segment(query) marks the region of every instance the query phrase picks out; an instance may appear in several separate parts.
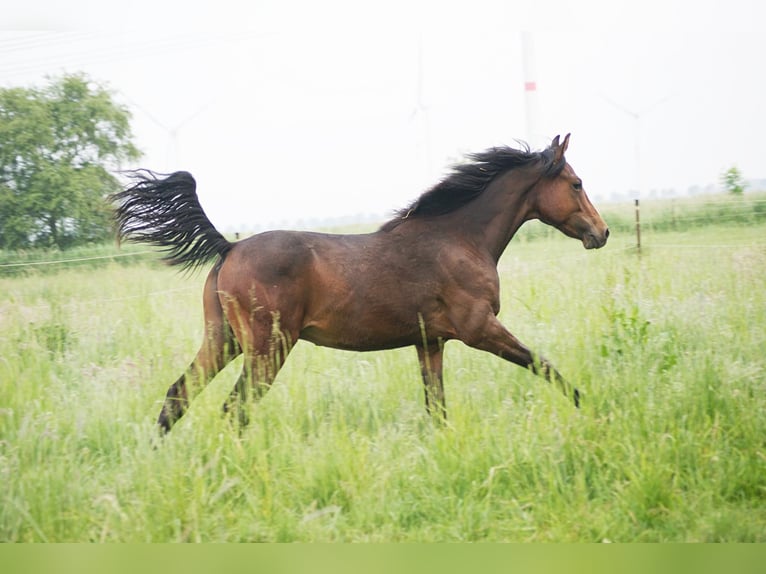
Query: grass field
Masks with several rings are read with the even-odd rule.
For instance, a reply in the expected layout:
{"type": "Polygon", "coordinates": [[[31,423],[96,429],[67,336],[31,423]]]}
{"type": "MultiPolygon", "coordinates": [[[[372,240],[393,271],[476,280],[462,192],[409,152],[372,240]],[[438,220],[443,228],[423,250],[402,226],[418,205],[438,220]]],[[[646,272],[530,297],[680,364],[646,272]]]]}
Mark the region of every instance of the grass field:
{"type": "Polygon", "coordinates": [[[585,395],[579,412],[557,390],[526,371],[456,342],[446,344],[445,383],[450,422],[442,429],[427,419],[414,349],[360,355],[298,344],[266,399],[252,408],[251,425],[240,435],[220,414],[220,407],[238,373],[237,361],[211,384],[165,440],[156,443],[153,426],[165,391],[193,357],[202,334],[201,287],[205,274],[185,278],[148,260],[44,271],[34,267],[0,281],[0,541],[766,541],[766,224],[747,226],[709,226],[684,232],[646,232],[640,258],[629,233],[615,234],[603,251],[585,252],[578,242],[558,236],[514,240],[500,264],[503,289],[502,320],[520,339],[549,358],[585,395]]]}

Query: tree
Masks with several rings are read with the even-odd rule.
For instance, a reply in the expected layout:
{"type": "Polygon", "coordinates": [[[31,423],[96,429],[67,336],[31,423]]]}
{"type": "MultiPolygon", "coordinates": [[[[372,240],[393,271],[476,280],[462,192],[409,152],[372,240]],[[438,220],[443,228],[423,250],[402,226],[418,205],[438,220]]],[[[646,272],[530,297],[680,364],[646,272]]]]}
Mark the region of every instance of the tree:
{"type": "Polygon", "coordinates": [[[61,248],[106,238],[111,230],[110,210],[104,196],[120,189],[120,184],[110,170],[118,168],[122,161],[139,159],[140,153],[131,141],[130,112],[114,102],[107,89],[82,75],[66,75],[42,88],[0,88],[0,248],[21,248],[33,246],[55,246],[61,248]]]}
{"type": "Polygon", "coordinates": [[[734,195],[742,195],[746,187],[746,183],[740,171],[736,166],[733,166],[721,174],[721,183],[726,191],[734,195]]]}

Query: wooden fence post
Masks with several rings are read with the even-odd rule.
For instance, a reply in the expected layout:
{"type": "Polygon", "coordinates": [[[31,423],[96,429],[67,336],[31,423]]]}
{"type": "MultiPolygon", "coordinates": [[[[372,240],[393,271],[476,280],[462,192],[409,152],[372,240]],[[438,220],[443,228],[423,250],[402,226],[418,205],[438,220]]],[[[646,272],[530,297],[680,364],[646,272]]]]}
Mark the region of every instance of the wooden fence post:
{"type": "Polygon", "coordinates": [[[635,199],[635,217],[636,227],[637,247],[637,251],[640,256],[641,250],[641,241],[640,218],[640,210],[639,199],[635,199]]]}

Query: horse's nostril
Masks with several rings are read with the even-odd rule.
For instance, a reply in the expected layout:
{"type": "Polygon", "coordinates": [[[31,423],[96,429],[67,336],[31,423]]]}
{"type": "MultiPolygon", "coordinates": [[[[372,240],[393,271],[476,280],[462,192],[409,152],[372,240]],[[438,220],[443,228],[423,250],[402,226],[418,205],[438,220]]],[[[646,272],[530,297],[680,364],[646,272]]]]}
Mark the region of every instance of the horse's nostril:
{"type": "Polygon", "coordinates": [[[610,232],[608,228],[607,228],[605,232],[605,238],[607,239],[609,238],[610,232]]]}

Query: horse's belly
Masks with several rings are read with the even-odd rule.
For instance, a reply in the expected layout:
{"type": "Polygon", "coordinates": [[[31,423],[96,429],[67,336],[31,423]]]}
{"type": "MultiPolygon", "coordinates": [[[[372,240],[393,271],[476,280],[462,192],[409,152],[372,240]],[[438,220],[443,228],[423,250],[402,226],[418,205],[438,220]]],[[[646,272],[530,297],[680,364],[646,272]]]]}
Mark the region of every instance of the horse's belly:
{"type": "Polygon", "coordinates": [[[329,337],[306,331],[301,333],[300,338],[308,341],[320,346],[343,350],[364,352],[362,351],[376,351],[392,349],[413,345],[417,342],[408,338],[397,340],[393,339],[379,340],[367,340],[361,339],[353,340],[334,337],[329,337]]]}
{"type": "Polygon", "coordinates": [[[394,328],[389,325],[383,325],[339,324],[342,322],[331,322],[327,324],[310,324],[301,331],[300,338],[311,342],[317,345],[346,350],[361,351],[370,351],[390,349],[412,345],[418,342],[417,329],[407,328],[394,328]]]}
{"type": "Polygon", "coordinates": [[[301,338],[322,346],[348,350],[363,351],[384,350],[419,344],[424,340],[449,339],[454,337],[454,332],[441,307],[436,300],[420,301],[409,301],[398,306],[372,300],[367,300],[364,304],[338,305],[332,312],[309,318],[300,333],[301,338]]]}

